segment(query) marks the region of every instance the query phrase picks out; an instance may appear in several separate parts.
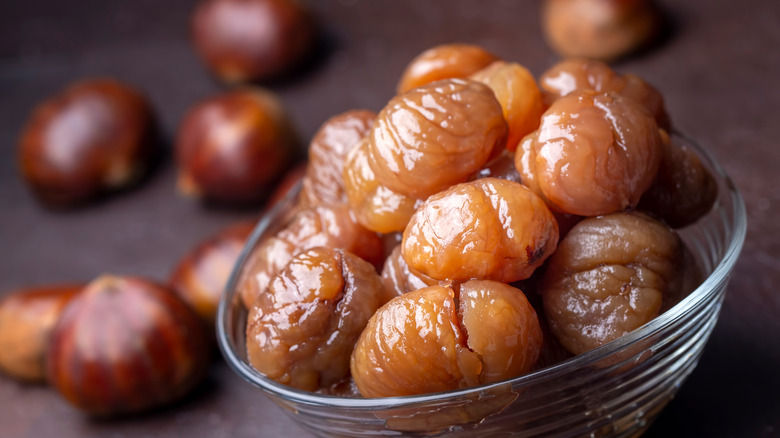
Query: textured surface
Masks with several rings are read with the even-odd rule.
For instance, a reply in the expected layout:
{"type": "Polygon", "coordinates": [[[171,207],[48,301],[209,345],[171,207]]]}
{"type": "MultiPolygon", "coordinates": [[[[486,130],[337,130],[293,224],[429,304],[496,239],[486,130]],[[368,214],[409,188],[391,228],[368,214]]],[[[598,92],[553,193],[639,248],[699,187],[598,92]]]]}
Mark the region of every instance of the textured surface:
{"type": "MultiPolygon", "coordinates": [[[[173,137],[184,111],[197,100],[222,89],[201,66],[189,42],[188,19],[193,0],[132,0],[112,1],[0,0],[0,294],[21,286],[51,282],[88,280],[103,272],[144,275],[164,280],[180,256],[195,242],[234,220],[254,217],[255,211],[230,211],[204,207],[176,195],[174,169],[169,159],[138,189],[81,210],[54,214],[39,207],[19,181],[14,152],[18,133],[33,105],[73,80],[89,76],[112,75],[136,85],[150,96],[167,138],[173,137]]],[[[664,93],[672,121],[711,150],[744,194],[750,223],[745,248],[735,271],[719,322],[697,369],[646,436],[651,437],[759,437],[780,435],[780,380],[776,375],[780,360],[780,297],[776,292],[780,274],[780,175],[779,125],[776,115],[780,109],[780,53],[780,4],[773,0],[663,1],[676,23],[676,31],[660,47],[616,65],[620,71],[641,74],[664,93]]],[[[326,33],[321,53],[301,75],[269,86],[282,96],[302,140],[307,141],[326,118],[354,107],[378,110],[390,98],[405,64],[422,50],[438,43],[460,41],[479,44],[510,60],[520,62],[537,76],[558,58],[542,43],[535,2],[494,1],[486,8],[467,1],[357,2],[311,1],[326,33]]],[[[304,434],[278,408],[218,362],[207,384],[185,402],[161,412],[118,421],[98,422],[85,419],[47,388],[23,386],[0,376],[0,437],[84,436],[205,437],[296,436],[304,434]]]]}

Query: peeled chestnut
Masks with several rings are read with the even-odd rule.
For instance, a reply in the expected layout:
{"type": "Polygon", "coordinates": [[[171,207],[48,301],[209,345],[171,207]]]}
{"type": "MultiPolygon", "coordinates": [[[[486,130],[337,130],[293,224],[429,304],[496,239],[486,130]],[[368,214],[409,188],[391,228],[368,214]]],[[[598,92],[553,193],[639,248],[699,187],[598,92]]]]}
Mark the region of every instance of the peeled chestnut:
{"type": "Polygon", "coordinates": [[[506,148],[513,152],[522,138],[537,128],[544,109],[542,94],[532,74],[524,67],[518,64],[496,61],[471,76],[471,79],[484,83],[492,89],[502,108],[503,113],[508,125],[508,133],[506,141],[506,148]]]}
{"type": "Polygon", "coordinates": [[[347,202],[342,175],[344,162],[347,155],[368,133],[377,114],[368,110],[351,110],[333,117],[326,121],[319,129],[310,143],[308,154],[309,158],[309,163],[303,183],[302,195],[312,206],[321,204],[347,202]]]}
{"type": "Polygon", "coordinates": [[[241,82],[267,79],[284,73],[299,64],[311,50],[315,39],[315,28],[313,20],[307,9],[298,0],[207,0],[201,2],[195,10],[192,21],[192,32],[195,45],[201,57],[214,74],[228,82],[241,82]]]}
{"type": "Polygon", "coordinates": [[[40,104],[32,113],[21,135],[18,152],[19,165],[23,176],[36,196],[46,204],[61,207],[81,204],[104,193],[127,187],[136,182],[148,169],[155,154],[153,125],[150,107],[143,96],[127,84],[111,79],[93,79],[74,84],[40,104]]]}
{"type": "Polygon", "coordinates": [[[381,233],[402,232],[412,215],[422,202],[422,200],[400,194],[382,185],[377,179],[369,164],[369,145],[367,139],[363,139],[346,157],[343,168],[343,184],[349,204],[358,222],[370,230],[381,233]]]}
{"type": "Polygon", "coordinates": [[[556,211],[582,216],[596,216],[620,211],[636,206],[641,196],[650,186],[658,170],[662,152],[659,130],[655,120],[635,101],[614,93],[596,93],[592,91],[580,91],[561,97],[544,113],[539,129],[522,140],[516,152],[515,163],[524,184],[543,197],[549,206],[556,211]]]}
{"type": "Polygon", "coordinates": [[[472,280],[455,287],[433,286],[417,290],[394,298],[372,316],[356,344],[350,363],[352,375],[361,394],[365,397],[403,396],[455,389],[512,378],[530,371],[538,359],[542,346],[542,331],[535,311],[521,291],[506,284],[494,281],[472,280]]]}
{"type": "Polygon", "coordinates": [[[484,84],[469,80],[457,79],[445,79],[419,87],[391,99],[378,115],[368,137],[370,144],[369,164],[380,184],[398,193],[415,198],[423,199],[466,179],[475,172],[506,144],[507,126],[501,107],[492,90],[484,84]]]}
{"type": "Polygon", "coordinates": [[[453,186],[428,198],[414,214],[404,232],[402,247],[403,258],[413,270],[438,280],[465,281],[471,279],[484,279],[511,282],[527,278],[552,254],[558,241],[558,226],[552,214],[542,199],[520,183],[494,178],[483,178],[453,186]]]}
{"type": "Polygon", "coordinates": [[[397,93],[401,94],[423,85],[440,80],[454,78],[465,78],[491,64],[499,58],[478,46],[466,44],[443,44],[426,50],[413,59],[406,68],[397,86],[397,93]]]}
{"type": "Polygon", "coordinates": [[[388,298],[381,281],[373,266],[350,252],[323,247],[316,247],[298,254],[273,278],[265,292],[258,297],[251,309],[247,324],[247,354],[250,362],[255,368],[275,381],[301,389],[312,391],[336,384],[349,375],[349,361],[356,340],[365,327],[368,320],[388,298]]]}
{"type": "Polygon", "coordinates": [[[178,188],[185,194],[225,203],[249,203],[258,201],[267,195],[273,184],[286,168],[294,155],[295,139],[279,99],[269,92],[258,89],[244,89],[215,96],[201,102],[188,112],[181,125],[176,142],[176,156],[179,167],[178,188]]]}
{"type": "Polygon", "coordinates": [[[225,229],[194,247],[179,263],[173,272],[170,281],[171,288],[188,304],[194,309],[207,325],[211,328],[214,324],[219,301],[234,266],[244,246],[246,240],[254,228],[254,224],[249,222],[236,224],[225,229]]]}
{"type": "Polygon", "coordinates": [[[661,25],[661,18],[657,8],[652,0],[546,0],[543,6],[542,23],[545,37],[554,50],[563,56],[575,56],[607,60],[618,58],[646,45],[657,35],[661,25]]]}
{"type": "Polygon", "coordinates": [[[45,380],[46,349],[50,339],[52,330],[66,304],[81,291],[84,285],[57,285],[24,290],[12,293],[4,298],[0,303],[0,370],[17,379],[34,382],[40,382],[45,380]]]}
{"type": "Polygon", "coordinates": [[[92,415],[107,416],[148,410],[177,400],[190,391],[205,375],[208,368],[211,349],[203,324],[193,310],[167,288],[144,279],[103,275],[92,282],[65,308],[52,334],[48,350],[47,376],[50,382],[70,403],[92,415]]]}
{"type": "Polygon", "coordinates": [[[642,197],[637,208],[641,210],[650,212],[662,218],[666,223],[674,228],[680,228],[695,222],[710,210],[717,197],[717,184],[711,173],[700,160],[694,151],[683,144],[678,144],[672,141],[666,133],[662,132],[662,156],[659,170],[652,185],[642,197]]]}
{"type": "Polygon", "coordinates": [[[584,219],[572,228],[551,258],[540,289],[543,299],[545,313],[552,332],[563,346],[573,354],[581,354],[618,338],[645,324],[657,316],[667,295],[680,296],[679,290],[684,284],[681,274],[684,260],[681,242],[676,233],[665,225],[645,215],[633,212],[614,214],[584,219]]]}

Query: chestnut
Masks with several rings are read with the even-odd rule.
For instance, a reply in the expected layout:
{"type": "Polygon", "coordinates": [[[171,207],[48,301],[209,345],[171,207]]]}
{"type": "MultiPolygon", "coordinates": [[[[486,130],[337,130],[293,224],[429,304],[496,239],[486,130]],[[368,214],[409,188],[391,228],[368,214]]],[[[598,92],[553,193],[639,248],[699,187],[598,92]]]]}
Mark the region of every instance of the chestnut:
{"type": "Polygon", "coordinates": [[[185,194],[219,202],[236,204],[257,202],[266,196],[273,184],[287,167],[294,153],[295,141],[289,123],[279,100],[272,93],[259,89],[244,89],[214,96],[199,103],[186,114],[179,131],[175,148],[179,168],[178,189],[185,194]]]}
{"type": "Polygon", "coordinates": [[[91,415],[108,416],[143,411],[175,401],[191,390],[205,375],[208,368],[211,348],[203,325],[194,311],[166,287],[141,278],[103,275],[92,282],[67,305],[53,331],[48,350],[47,374],[50,382],[69,402],[91,415]]]}
{"type": "Polygon", "coordinates": [[[500,58],[477,45],[461,44],[443,44],[426,50],[413,59],[404,70],[397,86],[397,94],[405,93],[413,89],[439,80],[455,78],[465,78],[481,70],[500,58]]]}
{"type": "Polygon", "coordinates": [[[227,82],[242,82],[272,78],[288,71],[301,62],[312,49],[316,33],[313,19],[307,9],[296,0],[206,0],[198,5],[192,17],[192,34],[195,46],[201,57],[215,75],[227,82]]]}
{"type": "Polygon", "coordinates": [[[657,35],[661,25],[661,15],[652,0],[546,0],[543,6],[542,19],[543,31],[550,46],[562,56],[570,56],[591,58],[603,60],[611,60],[628,54],[646,45],[657,35]]]}
{"type": "Polygon", "coordinates": [[[33,110],[21,134],[18,151],[18,160],[22,175],[36,196],[44,203],[57,207],[66,207],[84,203],[103,193],[127,187],[136,182],[148,169],[155,154],[153,125],[150,106],[142,95],[130,86],[113,79],[93,79],[73,84],[43,102],[33,110]]]}
{"type": "Polygon", "coordinates": [[[0,301],[0,370],[17,379],[32,382],[41,382],[45,380],[45,353],[53,328],[66,304],[82,289],[84,285],[52,285],[13,292],[0,301]]]}
{"type": "Polygon", "coordinates": [[[246,240],[254,228],[254,222],[242,222],[229,227],[210,237],[193,248],[179,263],[173,272],[169,282],[172,289],[187,303],[194,309],[210,329],[215,323],[217,310],[220,298],[234,266],[244,246],[246,240]]]}

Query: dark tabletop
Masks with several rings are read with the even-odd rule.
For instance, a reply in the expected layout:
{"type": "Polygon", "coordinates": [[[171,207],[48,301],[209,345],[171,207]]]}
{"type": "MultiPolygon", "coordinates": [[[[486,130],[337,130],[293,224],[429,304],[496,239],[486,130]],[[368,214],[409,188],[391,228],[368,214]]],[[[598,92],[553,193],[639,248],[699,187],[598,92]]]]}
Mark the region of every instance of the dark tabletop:
{"type": "MultiPolygon", "coordinates": [[[[195,0],[0,0],[0,294],[28,285],[68,281],[86,281],[103,272],[141,275],[164,280],[179,257],[201,238],[238,219],[253,217],[260,210],[236,211],[206,207],[178,196],[174,189],[175,168],[169,159],[140,188],[77,211],[56,213],[40,208],[20,181],[14,158],[18,133],[33,106],[77,78],[108,75],[128,81],[145,91],[154,105],[166,136],[172,138],[184,111],[197,100],[224,89],[204,71],[189,42],[188,19],[195,0]]],[[[745,246],[734,273],[718,324],[696,370],[646,436],[651,437],[747,437],[780,436],[780,165],[780,4],[776,0],[664,1],[675,27],[662,45],[616,65],[619,70],[642,75],[665,94],[667,107],[676,125],[707,146],[730,174],[746,200],[749,226],[745,246]]],[[[282,97],[302,139],[309,139],[320,124],[331,115],[357,107],[379,110],[392,95],[396,81],[407,61],[424,49],[439,43],[458,41],[480,44],[504,58],[522,63],[537,75],[558,59],[541,40],[536,1],[434,2],[418,0],[386,2],[311,1],[323,29],[319,55],[297,76],[267,85],[282,97]]],[[[182,436],[193,437],[297,436],[304,434],[283,412],[217,360],[208,381],[192,396],[172,408],[133,418],[101,423],[84,418],[47,387],[23,385],[0,376],[0,437],[182,436]]]]}

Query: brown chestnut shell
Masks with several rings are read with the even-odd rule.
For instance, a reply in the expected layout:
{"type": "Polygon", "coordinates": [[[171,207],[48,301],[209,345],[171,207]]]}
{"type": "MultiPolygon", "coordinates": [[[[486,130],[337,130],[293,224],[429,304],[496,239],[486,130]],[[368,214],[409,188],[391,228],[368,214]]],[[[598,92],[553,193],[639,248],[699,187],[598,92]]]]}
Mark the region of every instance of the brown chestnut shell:
{"type": "Polygon", "coordinates": [[[48,99],[35,108],[21,134],[18,151],[18,160],[22,175],[36,196],[45,204],[56,207],[68,207],[84,203],[108,192],[126,188],[139,181],[150,168],[157,154],[155,132],[150,106],[143,96],[131,86],[113,79],[104,78],[88,80],[76,83],[48,99]]]}
{"type": "Polygon", "coordinates": [[[53,329],[65,306],[83,289],[83,285],[50,285],[16,291],[4,297],[0,304],[0,370],[13,377],[30,382],[44,382],[46,377],[45,367],[46,353],[53,329]]]}
{"type": "Polygon", "coordinates": [[[172,289],[188,304],[196,311],[211,332],[216,319],[216,314],[220,299],[234,266],[240,255],[246,240],[254,228],[254,222],[245,222],[232,225],[222,230],[206,239],[190,250],[177,265],[170,278],[169,283],[172,289]]]}
{"type": "Polygon", "coordinates": [[[280,102],[272,93],[259,89],[243,89],[217,95],[200,102],[187,113],[180,127],[176,143],[176,157],[179,169],[178,188],[184,194],[219,202],[240,204],[256,202],[266,197],[273,185],[286,169],[295,153],[296,141],[289,122],[280,102]]]}
{"type": "Polygon", "coordinates": [[[48,350],[47,376],[50,382],[70,403],[89,414],[100,416],[119,415],[147,410],[175,401],[183,396],[202,380],[209,366],[211,349],[203,324],[191,308],[167,288],[144,279],[104,275],[91,282],[64,310],[53,331],[48,350]]]}
{"type": "Polygon", "coordinates": [[[192,17],[192,34],[195,46],[203,60],[216,76],[227,82],[244,82],[274,78],[289,71],[301,62],[311,50],[315,42],[316,30],[313,18],[307,9],[298,0],[206,0],[199,3],[192,17]]]}

